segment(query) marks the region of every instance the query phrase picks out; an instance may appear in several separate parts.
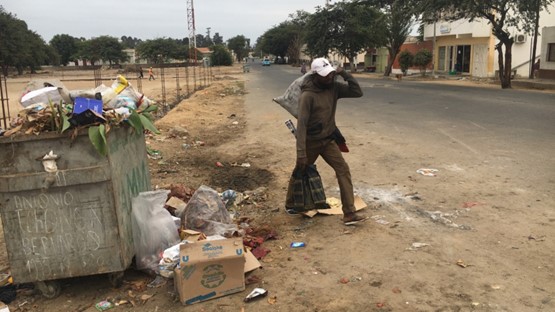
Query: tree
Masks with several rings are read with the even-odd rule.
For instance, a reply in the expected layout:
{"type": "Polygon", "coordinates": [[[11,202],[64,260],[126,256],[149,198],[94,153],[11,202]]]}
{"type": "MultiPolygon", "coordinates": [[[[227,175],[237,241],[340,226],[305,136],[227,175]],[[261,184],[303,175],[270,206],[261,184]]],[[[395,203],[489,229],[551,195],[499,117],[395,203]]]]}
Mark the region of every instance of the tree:
{"type": "Polygon", "coordinates": [[[147,40],[141,43],[137,46],[136,51],[140,58],[148,60],[149,63],[158,63],[167,62],[171,59],[175,59],[182,60],[188,58],[188,45],[180,44],[180,41],[169,38],[160,38],[152,40],[147,40]]]}
{"type": "Polygon", "coordinates": [[[120,39],[125,48],[129,49],[133,49],[139,44],[143,41],[142,40],[135,37],[127,36],[122,36],[120,39]]]}
{"type": "Polygon", "coordinates": [[[94,62],[101,60],[107,62],[111,65],[118,64],[129,60],[129,56],[124,52],[124,46],[119,42],[117,38],[112,37],[108,36],[102,36],[91,39],[86,47],[88,49],[88,53],[91,57],[90,60],[94,62]]]}
{"type": "Polygon", "coordinates": [[[18,74],[23,74],[24,69],[29,68],[33,73],[40,65],[47,64],[56,64],[59,58],[56,52],[44,42],[44,40],[36,33],[28,29],[26,23],[10,13],[6,12],[2,6],[0,6],[0,58],[3,74],[7,76],[9,67],[17,68],[18,74]]]}
{"type": "Polygon", "coordinates": [[[49,42],[50,46],[54,48],[60,57],[60,65],[67,66],[71,62],[76,62],[79,48],[78,47],[78,39],[69,35],[65,34],[57,34],[49,42]]]}
{"type": "Polygon", "coordinates": [[[266,31],[259,39],[256,45],[256,50],[265,54],[271,54],[282,57],[286,56],[289,48],[290,43],[296,35],[293,30],[291,30],[289,22],[283,22],[278,25],[266,31]]]}
{"type": "Polygon", "coordinates": [[[228,40],[227,43],[228,48],[234,52],[238,61],[240,62],[247,54],[248,48],[247,43],[247,39],[242,35],[238,35],[228,40]]]}
{"type": "Polygon", "coordinates": [[[414,56],[413,64],[419,67],[421,72],[422,76],[425,76],[427,66],[432,62],[433,58],[433,54],[429,51],[425,49],[420,49],[414,56]]]}
{"type": "Polygon", "coordinates": [[[512,47],[514,43],[512,28],[529,33],[530,33],[535,25],[536,17],[536,12],[546,9],[552,4],[554,0],[536,0],[532,1],[522,0],[497,0],[485,1],[463,0],[426,0],[423,4],[426,20],[428,22],[443,20],[450,21],[464,19],[471,22],[477,19],[485,19],[491,26],[493,35],[499,40],[495,46],[498,55],[499,77],[502,89],[511,88],[512,51],[512,47]]]}
{"type": "Polygon", "coordinates": [[[405,50],[399,53],[399,62],[402,73],[406,76],[408,70],[413,64],[414,59],[414,55],[409,51],[405,50]]]}
{"type": "Polygon", "coordinates": [[[382,46],[385,42],[385,32],[383,20],[383,14],[367,3],[365,2],[338,2],[328,7],[318,7],[316,12],[312,14],[307,25],[307,53],[314,57],[321,56],[327,56],[330,51],[336,52],[342,56],[347,58],[352,65],[351,70],[356,71],[355,59],[358,54],[371,47],[375,47],[382,46]]]}
{"type": "Polygon", "coordinates": [[[415,9],[421,7],[413,0],[368,0],[363,2],[380,8],[385,15],[384,21],[385,27],[386,44],[385,45],[388,50],[389,56],[388,64],[384,73],[384,76],[389,76],[392,70],[392,65],[398,54],[402,45],[403,45],[410,33],[411,28],[415,20],[414,16],[421,13],[415,9]]]}
{"type": "Polygon", "coordinates": [[[224,43],[223,38],[217,31],[214,35],[212,40],[214,45],[222,45],[224,43]]]}
{"type": "Polygon", "coordinates": [[[231,54],[227,49],[226,47],[220,44],[213,46],[213,52],[211,56],[211,64],[215,66],[229,66],[233,64],[233,62],[231,54]]]}

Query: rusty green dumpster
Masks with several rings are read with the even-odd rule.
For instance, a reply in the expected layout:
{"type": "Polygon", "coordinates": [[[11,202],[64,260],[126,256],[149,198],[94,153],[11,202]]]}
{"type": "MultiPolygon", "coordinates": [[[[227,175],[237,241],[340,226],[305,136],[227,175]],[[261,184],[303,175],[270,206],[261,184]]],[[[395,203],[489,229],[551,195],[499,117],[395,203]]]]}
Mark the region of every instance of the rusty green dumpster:
{"type": "Polygon", "coordinates": [[[131,219],[131,199],[139,193],[151,189],[144,136],[128,127],[114,127],[107,135],[108,156],[101,156],[94,148],[85,130],[72,141],[67,134],[45,133],[38,136],[29,135],[4,138],[0,138],[0,210],[11,273],[15,283],[33,282],[46,297],[56,297],[59,293],[58,279],[107,273],[115,287],[121,282],[124,270],[130,266],[134,255],[131,219]],[[41,158],[52,151],[57,156],[55,170],[47,171],[41,158]]]}

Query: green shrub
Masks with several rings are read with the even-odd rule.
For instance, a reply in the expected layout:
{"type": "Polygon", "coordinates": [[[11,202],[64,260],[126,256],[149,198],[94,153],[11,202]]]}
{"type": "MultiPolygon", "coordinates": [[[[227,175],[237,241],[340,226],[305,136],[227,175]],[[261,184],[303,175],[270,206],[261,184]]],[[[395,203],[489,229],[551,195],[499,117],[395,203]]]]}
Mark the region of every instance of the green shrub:
{"type": "Polygon", "coordinates": [[[433,56],[432,52],[429,51],[424,49],[422,49],[416,53],[414,57],[414,65],[415,65],[419,67],[422,75],[424,76],[426,72],[426,67],[432,62],[433,56]]]}
{"type": "Polygon", "coordinates": [[[410,51],[404,50],[399,55],[399,62],[402,73],[406,76],[407,74],[408,69],[413,65],[414,56],[413,55],[410,51]]]}

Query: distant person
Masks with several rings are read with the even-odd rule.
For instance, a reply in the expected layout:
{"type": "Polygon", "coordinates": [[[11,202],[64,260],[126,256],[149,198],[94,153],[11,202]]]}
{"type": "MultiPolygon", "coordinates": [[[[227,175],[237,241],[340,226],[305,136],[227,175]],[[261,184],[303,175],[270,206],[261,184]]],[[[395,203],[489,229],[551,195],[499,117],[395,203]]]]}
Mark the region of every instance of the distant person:
{"type": "Polygon", "coordinates": [[[540,59],[538,59],[536,63],[533,66],[533,76],[534,78],[538,78],[539,74],[540,66],[540,59]]]}
{"type": "Polygon", "coordinates": [[[306,68],[306,64],[304,61],[301,66],[301,71],[302,75],[306,74],[307,70],[306,68]]]}
{"type": "Polygon", "coordinates": [[[153,68],[151,67],[150,66],[148,71],[149,73],[149,81],[151,80],[155,80],[155,78],[153,72],[153,68]]]}
{"type": "Polygon", "coordinates": [[[142,79],[144,78],[143,71],[142,67],[139,67],[139,77],[137,78],[142,79]]]}

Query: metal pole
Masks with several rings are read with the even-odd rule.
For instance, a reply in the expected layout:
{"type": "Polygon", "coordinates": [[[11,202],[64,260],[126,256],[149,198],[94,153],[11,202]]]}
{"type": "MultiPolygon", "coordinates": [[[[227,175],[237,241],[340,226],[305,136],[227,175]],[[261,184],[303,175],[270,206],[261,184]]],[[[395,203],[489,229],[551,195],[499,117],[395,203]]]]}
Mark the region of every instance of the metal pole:
{"type": "Polygon", "coordinates": [[[541,2],[540,0],[536,0],[537,7],[536,8],[536,14],[535,19],[534,32],[531,60],[530,59],[531,68],[529,78],[532,79],[534,78],[534,67],[536,55],[537,40],[538,34],[539,22],[539,18],[541,6],[541,2]]]}
{"type": "Polygon", "coordinates": [[[9,102],[9,98],[7,90],[7,83],[6,76],[4,76],[2,67],[1,69],[0,67],[0,98],[2,109],[2,120],[4,125],[4,129],[8,129],[8,120],[10,119],[9,102]]]}
{"type": "Polygon", "coordinates": [[[434,19],[434,21],[433,28],[434,26],[433,35],[433,52],[432,71],[432,77],[436,78],[435,77],[435,75],[436,59],[437,55],[436,50],[436,23],[434,19]]]}

